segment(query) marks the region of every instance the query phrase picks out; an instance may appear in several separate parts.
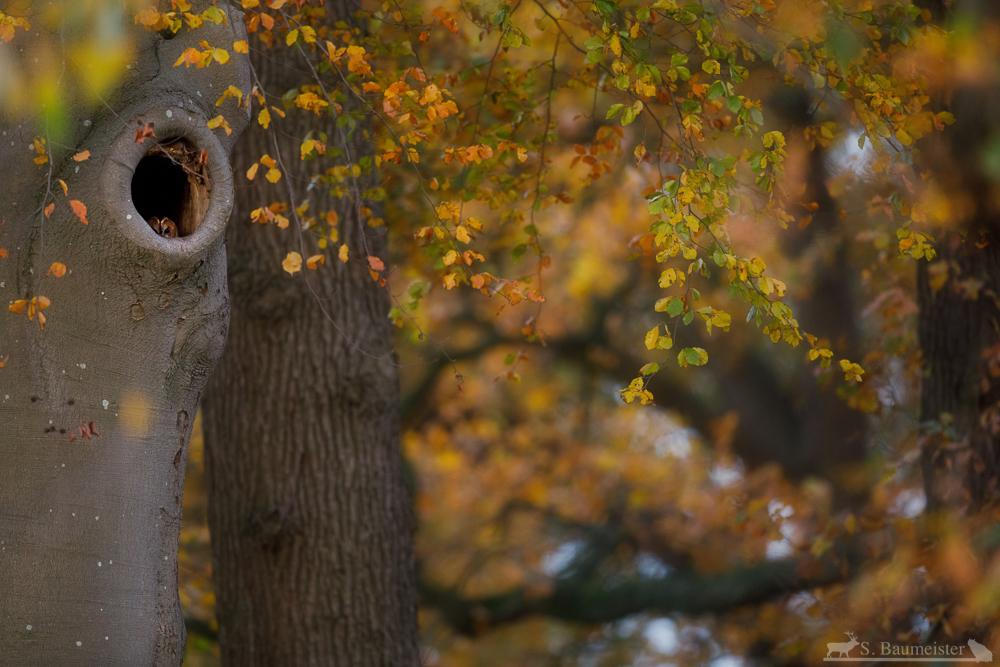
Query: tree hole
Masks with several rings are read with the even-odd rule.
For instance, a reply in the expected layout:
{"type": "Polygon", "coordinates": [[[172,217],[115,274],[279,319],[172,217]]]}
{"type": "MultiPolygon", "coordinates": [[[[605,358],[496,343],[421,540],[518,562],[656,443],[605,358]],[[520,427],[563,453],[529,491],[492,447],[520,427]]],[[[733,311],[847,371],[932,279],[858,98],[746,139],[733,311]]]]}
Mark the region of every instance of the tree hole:
{"type": "Polygon", "coordinates": [[[135,169],[131,184],[132,201],[137,211],[158,234],[169,237],[182,237],[190,235],[200,226],[209,207],[211,186],[207,166],[207,153],[198,149],[186,139],[167,140],[155,146],[144,156],[135,169]],[[176,235],[172,230],[166,221],[172,222],[176,230],[176,235]]]}

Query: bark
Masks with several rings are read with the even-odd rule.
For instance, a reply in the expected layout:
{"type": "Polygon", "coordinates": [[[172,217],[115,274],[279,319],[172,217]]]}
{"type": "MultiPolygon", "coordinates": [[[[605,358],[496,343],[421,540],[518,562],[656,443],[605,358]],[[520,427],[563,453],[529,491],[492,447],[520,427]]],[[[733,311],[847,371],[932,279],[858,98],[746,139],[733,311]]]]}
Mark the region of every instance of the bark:
{"type": "MultiPolygon", "coordinates": [[[[940,232],[935,245],[938,255],[932,262],[920,261],[918,268],[919,338],[924,360],[920,410],[923,427],[921,461],[928,510],[972,509],[995,501],[1000,470],[1000,356],[1000,312],[997,297],[1000,292],[1000,230],[995,182],[982,172],[984,137],[993,136],[999,127],[993,110],[1000,101],[996,79],[960,85],[943,97],[958,121],[935,141],[925,142],[926,163],[932,166],[945,192],[966,205],[955,207],[966,214],[940,232]]],[[[993,3],[959,2],[951,9],[938,0],[924,2],[938,21],[954,20],[972,25],[996,26],[1000,20],[1000,8],[993,3]]]]}
{"type": "MultiPolygon", "coordinates": [[[[308,194],[311,214],[338,212],[340,241],[347,243],[354,259],[343,265],[333,249],[321,269],[289,276],[280,265],[289,250],[312,255],[315,246],[302,247],[294,222],[286,230],[250,223],[250,210],[275,201],[288,201],[289,186],[301,197],[316,165],[298,160],[298,146],[309,131],[324,131],[342,149],[339,132],[331,120],[291,111],[277,133],[285,174],[277,184],[238,188],[234,221],[228,233],[232,318],[229,342],[206,395],[204,410],[207,484],[220,641],[224,665],[419,665],[413,561],[411,501],[400,474],[398,377],[392,349],[388,294],[369,274],[365,253],[387,259],[385,228],[370,228],[360,220],[354,195],[339,200],[315,188],[308,194]]],[[[314,83],[307,63],[292,50],[250,55],[264,90],[280,95],[293,86],[314,83]]],[[[234,171],[241,175],[264,154],[278,155],[269,133],[255,125],[234,153],[234,171]]],[[[367,150],[360,134],[371,124],[361,123],[349,148],[355,160],[367,150]]],[[[333,19],[348,20],[349,3],[326,3],[333,19]]]]}
{"type": "MultiPolygon", "coordinates": [[[[42,295],[52,300],[44,330],[24,313],[0,311],[0,403],[0,662],[6,665],[180,665],[185,633],[176,586],[176,561],[187,442],[202,389],[222,349],[228,318],[222,234],[234,199],[227,153],[248,118],[234,103],[215,108],[216,93],[231,84],[247,87],[247,63],[236,55],[227,66],[200,70],[170,67],[183,50],[203,39],[222,44],[244,38],[241,13],[226,6],[230,22],[168,39],[130,24],[136,46],[123,82],[99,109],[79,100],[68,100],[69,124],[64,134],[48,142],[52,162],[36,166],[25,146],[47,129],[23,118],[4,118],[0,148],[0,171],[4,176],[0,208],[0,246],[9,252],[0,262],[0,292],[5,304],[42,295]],[[132,181],[137,166],[157,144],[181,146],[179,139],[206,155],[210,190],[181,206],[207,206],[181,239],[156,236],[142,216],[174,204],[180,193],[162,187],[147,208],[135,194],[157,189],[157,182],[132,181]],[[87,205],[88,226],[77,220],[55,179],[67,182],[69,196],[87,205]],[[232,136],[209,130],[205,122],[222,111],[235,131],[232,136]],[[63,262],[73,273],[60,279],[45,275],[51,262],[63,262]],[[135,142],[136,127],[154,123],[156,138],[135,142]],[[90,150],[91,158],[81,164],[69,158],[81,150],[90,150]],[[41,211],[51,201],[57,205],[48,219],[41,211]]],[[[43,29],[19,35],[11,45],[31,49],[30,40],[58,39],[43,29]]],[[[181,168],[167,160],[162,174],[181,168]]]]}

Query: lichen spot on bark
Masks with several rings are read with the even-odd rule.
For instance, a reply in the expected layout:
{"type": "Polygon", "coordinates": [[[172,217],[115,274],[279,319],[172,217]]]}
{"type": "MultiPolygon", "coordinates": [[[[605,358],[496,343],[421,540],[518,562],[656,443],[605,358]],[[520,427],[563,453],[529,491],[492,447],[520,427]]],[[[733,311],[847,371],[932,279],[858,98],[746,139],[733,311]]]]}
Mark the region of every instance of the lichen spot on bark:
{"type": "Polygon", "coordinates": [[[150,225],[152,231],[166,238],[178,238],[192,235],[201,224],[209,207],[212,185],[207,162],[207,152],[199,149],[187,139],[177,138],[163,141],[153,146],[140,161],[134,171],[131,183],[132,202],[139,213],[150,225]]]}

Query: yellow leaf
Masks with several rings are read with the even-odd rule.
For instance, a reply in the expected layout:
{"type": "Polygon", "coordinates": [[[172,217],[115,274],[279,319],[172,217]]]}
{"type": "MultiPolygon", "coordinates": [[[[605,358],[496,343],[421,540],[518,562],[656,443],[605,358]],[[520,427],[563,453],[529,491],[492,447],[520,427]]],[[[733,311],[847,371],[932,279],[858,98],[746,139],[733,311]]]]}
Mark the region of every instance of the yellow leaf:
{"type": "Polygon", "coordinates": [[[270,122],[270,115],[267,109],[262,109],[258,116],[258,122],[263,128],[267,129],[270,122]]]}
{"type": "Polygon", "coordinates": [[[307,267],[313,270],[316,270],[318,265],[325,263],[325,256],[321,254],[317,254],[310,257],[306,260],[307,267]]]}
{"type": "Polygon", "coordinates": [[[294,29],[290,31],[286,37],[286,45],[290,46],[295,43],[298,38],[299,33],[298,29],[294,29]]]}
{"type": "Polygon", "coordinates": [[[341,261],[345,263],[348,261],[348,254],[349,252],[347,244],[342,244],[339,250],[338,256],[341,261]]]}
{"type": "Polygon", "coordinates": [[[276,168],[270,168],[265,176],[268,181],[272,183],[276,183],[281,177],[281,172],[276,168]]]}
{"type": "Polygon", "coordinates": [[[646,334],[645,339],[645,344],[647,349],[651,350],[655,349],[658,340],[660,336],[659,331],[659,324],[646,334]]]}
{"type": "Polygon", "coordinates": [[[260,163],[269,168],[274,168],[276,165],[276,161],[268,155],[264,154],[260,159],[260,163]]]}
{"type": "Polygon", "coordinates": [[[235,52],[243,54],[248,54],[248,43],[244,40],[240,40],[233,43],[233,48],[235,52]]]}
{"type": "Polygon", "coordinates": [[[242,0],[241,4],[244,9],[250,9],[259,6],[259,0],[242,0]]]}
{"type": "Polygon", "coordinates": [[[302,258],[300,254],[296,252],[290,252],[282,262],[282,266],[285,271],[292,275],[301,270],[302,258]]]}
{"type": "Polygon", "coordinates": [[[57,180],[61,187],[64,193],[64,196],[68,196],[68,187],[66,183],[61,179],[57,179],[57,180]]]}
{"type": "Polygon", "coordinates": [[[248,170],[246,174],[248,180],[253,180],[257,172],[259,165],[258,163],[254,163],[248,170]]]}
{"type": "Polygon", "coordinates": [[[221,64],[228,62],[230,56],[226,50],[219,48],[214,48],[211,52],[214,59],[221,64]]]}
{"type": "Polygon", "coordinates": [[[621,56],[622,52],[622,47],[621,42],[619,36],[616,34],[612,36],[610,43],[610,47],[615,56],[621,56]]]}
{"type": "Polygon", "coordinates": [[[460,225],[456,228],[456,238],[461,242],[466,244],[471,242],[471,237],[467,229],[464,226],[460,225]]]}
{"type": "Polygon", "coordinates": [[[221,114],[208,121],[207,122],[207,126],[212,129],[216,129],[222,127],[225,131],[228,136],[233,132],[228,123],[221,114]]]}

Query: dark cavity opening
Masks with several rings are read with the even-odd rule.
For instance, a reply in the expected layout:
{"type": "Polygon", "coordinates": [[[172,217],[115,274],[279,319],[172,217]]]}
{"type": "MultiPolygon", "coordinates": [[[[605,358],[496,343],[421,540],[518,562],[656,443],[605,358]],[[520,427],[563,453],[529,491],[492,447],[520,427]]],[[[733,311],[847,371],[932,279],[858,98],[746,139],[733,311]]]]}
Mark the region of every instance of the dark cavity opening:
{"type": "Polygon", "coordinates": [[[136,167],[131,184],[132,201],[137,211],[157,233],[168,238],[189,236],[200,226],[209,207],[211,186],[207,166],[207,155],[185,139],[177,139],[154,146],[142,159],[136,167]]]}

